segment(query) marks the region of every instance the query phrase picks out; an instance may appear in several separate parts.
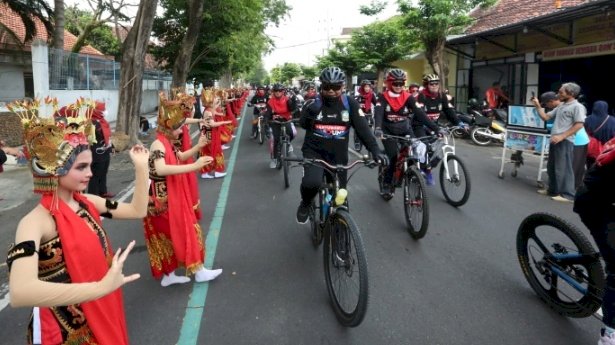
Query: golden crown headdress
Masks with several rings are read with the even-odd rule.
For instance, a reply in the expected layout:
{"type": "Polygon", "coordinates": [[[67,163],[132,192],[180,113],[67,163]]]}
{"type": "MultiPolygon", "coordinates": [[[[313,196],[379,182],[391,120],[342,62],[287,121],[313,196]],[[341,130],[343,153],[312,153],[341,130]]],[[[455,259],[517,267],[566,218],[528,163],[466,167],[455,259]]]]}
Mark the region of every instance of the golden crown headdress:
{"type": "Polygon", "coordinates": [[[181,127],[184,123],[186,118],[184,112],[184,108],[185,104],[179,99],[171,100],[167,99],[165,93],[161,91],[159,94],[160,105],[159,103],[158,125],[158,129],[168,136],[172,133],[169,133],[181,127]]]}
{"type": "Polygon", "coordinates": [[[37,99],[30,101],[15,101],[6,107],[21,118],[26,156],[29,160],[34,177],[35,186],[34,191],[38,193],[52,192],[57,186],[57,177],[68,173],[77,154],[95,142],[95,129],[90,120],[91,115],[95,108],[95,102],[81,98],[75,103],[65,107],[59,108],[57,99],[46,97],[44,103],[52,106],[53,113],[45,117],[41,117],[41,102],[37,99]]]}
{"type": "Polygon", "coordinates": [[[207,89],[203,89],[201,95],[201,99],[203,106],[208,107],[213,107],[215,101],[216,95],[214,90],[209,88],[207,89]]]}

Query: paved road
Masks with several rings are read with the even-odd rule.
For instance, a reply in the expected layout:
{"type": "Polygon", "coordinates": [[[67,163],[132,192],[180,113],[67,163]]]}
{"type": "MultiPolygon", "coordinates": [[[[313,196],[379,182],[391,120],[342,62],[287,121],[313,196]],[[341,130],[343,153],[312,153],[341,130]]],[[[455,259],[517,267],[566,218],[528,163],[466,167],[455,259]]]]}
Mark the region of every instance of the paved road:
{"type": "MultiPolygon", "coordinates": [[[[322,267],[322,250],[311,247],[307,226],[296,225],[294,216],[299,197],[300,169],[292,169],[292,188],[284,190],[281,172],[269,169],[266,149],[249,139],[248,115],[233,148],[225,152],[233,170],[222,180],[200,180],[200,187],[206,216],[201,225],[208,231],[208,262],[224,269],[223,275],[211,284],[190,284],[163,288],[150,276],[140,222],[107,220],[105,224],[115,245],[120,246],[135,238],[139,246],[126,265],[126,272],[140,272],[143,278],[124,288],[127,319],[132,344],[513,344],[587,344],[595,342],[600,324],[596,319],[569,319],[557,315],[538,300],[522,276],[515,253],[515,237],[519,222],[528,214],[538,210],[551,212],[579,224],[570,204],[559,204],[535,193],[536,158],[529,156],[517,179],[498,179],[500,147],[478,147],[459,141],[456,149],[471,171],[473,187],[469,202],[458,210],[445,203],[438,185],[429,189],[431,212],[430,226],[425,239],[414,242],[406,232],[399,195],[387,203],[378,196],[375,170],[361,169],[349,183],[353,214],[361,228],[369,261],[370,303],[365,321],[358,328],[348,329],[339,326],[329,305],[322,267]]],[[[29,311],[7,307],[0,311],[0,344],[22,344],[29,311]]],[[[34,200],[0,215],[0,242],[6,248],[19,218],[33,206],[34,200]]],[[[127,165],[109,173],[112,185],[127,186],[133,178],[127,165]]],[[[0,308],[6,299],[6,267],[1,267],[0,275],[0,308]]],[[[300,138],[294,145],[298,153],[300,138]]]]}

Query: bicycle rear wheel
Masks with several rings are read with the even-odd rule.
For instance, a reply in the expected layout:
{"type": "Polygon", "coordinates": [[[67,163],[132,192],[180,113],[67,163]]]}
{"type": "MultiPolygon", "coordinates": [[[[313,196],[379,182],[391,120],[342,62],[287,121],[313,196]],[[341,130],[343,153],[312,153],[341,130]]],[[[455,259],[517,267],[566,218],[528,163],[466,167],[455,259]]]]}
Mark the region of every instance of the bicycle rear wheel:
{"type": "Polygon", "coordinates": [[[546,304],[557,312],[568,317],[586,317],[591,315],[600,308],[605,281],[604,271],[598,255],[586,237],[573,225],[553,215],[544,213],[535,213],[525,218],[519,226],[517,237],[517,250],[519,262],[526,279],[536,293],[546,304]],[[562,263],[557,258],[578,257],[574,264],[562,263]]]}
{"type": "Polygon", "coordinates": [[[454,154],[448,154],[446,161],[442,161],[439,177],[441,189],[446,200],[449,204],[455,207],[461,206],[465,204],[469,198],[471,189],[471,183],[469,175],[462,160],[454,154]],[[446,176],[446,168],[448,168],[449,177],[446,176]]]}
{"type": "Polygon", "coordinates": [[[347,211],[339,209],[329,219],[325,230],[324,257],[324,270],[328,293],[336,316],[339,322],[346,327],[357,327],[363,320],[367,311],[368,299],[368,281],[367,262],[362,237],[356,224],[347,211]]]}
{"type": "Polygon", "coordinates": [[[412,238],[419,239],[425,236],[429,223],[429,208],[427,196],[425,192],[426,190],[425,182],[422,178],[418,170],[415,166],[410,166],[406,174],[403,179],[403,189],[404,195],[403,200],[404,206],[405,218],[407,225],[407,229],[412,238]]]}
{"type": "Polygon", "coordinates": [[[290,164],[288,160],[287,162],[288,154],[288,146],[289,144],[285,141],[282,142],[281,157],[281,162],[283,170],[284,180],[284,186],[285,188],[289,188],[290,184],[289,179],[289,166],[290,164]]]}

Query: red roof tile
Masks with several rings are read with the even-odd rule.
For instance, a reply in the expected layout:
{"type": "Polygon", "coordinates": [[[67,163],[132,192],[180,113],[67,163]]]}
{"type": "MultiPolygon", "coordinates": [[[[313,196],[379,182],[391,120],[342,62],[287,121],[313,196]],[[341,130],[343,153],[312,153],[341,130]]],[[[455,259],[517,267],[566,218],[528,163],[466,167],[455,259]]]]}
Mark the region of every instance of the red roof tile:
{"type": "Polygon", "coordinates": [[[472,11],[470,15],[478,20],[466,31],[466,34],[472,34],[486,31],[527,20],[558,11],[556,7],[556,2],[561,2],[560,10],[581,5],[589,2],[592,0],[563,0],[559,1],[551,0],[500,0],[494,5],[484,10],[479,8],[472,11]]]}
{"type": "MultiPolygon", "coordinates": [[[[23,42],[25,37],[25,27],[19,16],[12,11],[4,4],[0,4],[0,22],[14,32],[20,40],[20,42],[23,42]]],[[[64,33],[64,51],[70,51],[77,40],[77,37],[65,30],[64,33]]],[[[48,42],[48,36],[45,27],[40,21],[35,19],[35,21],[37,32],[33,40],[37,38],[48,42]]],[[[100,51],[88,45],[81,48],[80,53],[84,54],[105,56],[100,51]]],[[[15,43],[9,40],[5,35],[0,40],[0,44],[6,44],[10,45],[15,43]]],[[[32,42],[25,43],[25,50],[29,50],[32,42]]]]}

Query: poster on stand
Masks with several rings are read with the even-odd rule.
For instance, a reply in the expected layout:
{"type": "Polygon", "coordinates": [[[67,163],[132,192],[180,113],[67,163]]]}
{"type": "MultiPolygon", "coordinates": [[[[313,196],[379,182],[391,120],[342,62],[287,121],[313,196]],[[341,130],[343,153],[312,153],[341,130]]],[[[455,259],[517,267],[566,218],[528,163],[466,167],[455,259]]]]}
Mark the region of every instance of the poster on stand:
{"type": "Polygon", "coordinates": [[[532,131],[538,131],[543,132],[547,130],[546,124],[544,120],[538,115],[537,111],[534,106],[518,105],[510,105],[508,112],[508,126],[515,128],[532,131]]]}
{"type": "MultiPolygon", "coordinates": [[[[546,135],[526,133],[517,132],[508,130],[506,134],[505,147],[511,150],[532,151],[537,153],[541,153],[543,146],[544,141],[549,139],[546,135]]],[[[545,155],[548,151],[548,141],[545,147],[545,155]]]]}

